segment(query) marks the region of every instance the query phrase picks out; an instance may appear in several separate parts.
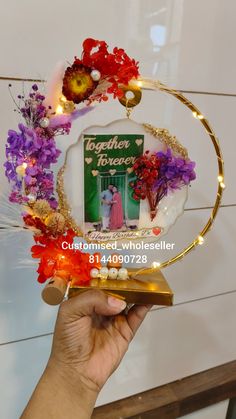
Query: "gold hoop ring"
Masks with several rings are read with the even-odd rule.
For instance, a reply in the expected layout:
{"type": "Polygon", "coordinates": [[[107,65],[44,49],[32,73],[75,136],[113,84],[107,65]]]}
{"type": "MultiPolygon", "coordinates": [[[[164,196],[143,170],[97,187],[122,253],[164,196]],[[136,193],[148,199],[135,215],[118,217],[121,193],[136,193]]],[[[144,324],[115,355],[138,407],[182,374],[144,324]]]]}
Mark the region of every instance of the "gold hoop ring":
{"type": "Polygon", "coordinates": [[[163,84],[158,81],[155,81],[140,77],[136,84],[143,89],[152,90],[159,90],[167,93],[173,96],[191,110],[193,115],[204,127],[212,142],[216,153],[218,165],[218,188],[214,205],[209,218],[207,222],[197,237],[184,249],[175,256],[161,263],[154,262],[152,268],[142,268],[136,271],[135,276],[145,273],[151,273],[166,267],[180,260],[198,245],[202,244],[204,240],[204,237],[210,229],[217,214],[221,201],[225,186],[224,181],[224,164],[222,154],[218,140],[207,119],[202,114],[198,108],[181,93],[174,89],[172,89],[163,84]]]}

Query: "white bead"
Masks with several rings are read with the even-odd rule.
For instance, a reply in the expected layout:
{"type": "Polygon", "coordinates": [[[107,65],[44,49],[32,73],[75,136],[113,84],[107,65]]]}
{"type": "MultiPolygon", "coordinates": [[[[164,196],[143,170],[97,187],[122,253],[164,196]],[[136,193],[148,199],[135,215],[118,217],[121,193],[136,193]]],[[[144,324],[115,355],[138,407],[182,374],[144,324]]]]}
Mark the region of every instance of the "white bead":
{"type": "Polygon", "coordinates": [[[99,81],[101,77],[101,73],[97,70],[92,70],[91,74],[90,72],[91,78],[95,81],[99,81]]]}
{"type": "Polygon", "coordinates": [[[49,126],[49,122],[50,124],[49,118],[43,117],[45,118],[42,118],[39,122],[41,127],[43,128],[47,128],[49,126]]]}
{"type": "Polygon", "coordinates": [[[106,279],[108,276],[108,268],[106,267],[102,267],[100,270],[100,274],[103,279],[106,279]]]}
{"type": "Polygon", "coordinates": [[[35,202],[36,200],[36,196],[32,195],[34,194],[30,194],[28,195],[27,196],[28,200],[31,202],[35,202]]]}
{"type": "Polygon", "coordinates": [[[119,268],[118,275],[118,279],[124,280],[128,279],[128,270],[125,268],[121,268],[120,270],[119,268]]]}
{"type": "Polygon", "coordinates": [[[108,275],[109,279],[116,279],[118,274],[118,272],[117,268],[111,268],[109,269],[109,273],[108,275]]]}
{"type": "Polygon", "coordinates": [[[93,278],[97,278],[99,274],[99,270],[95,268],[94,268],[92,269],[91,269],[90,273],[90,277],[93,278]]]}

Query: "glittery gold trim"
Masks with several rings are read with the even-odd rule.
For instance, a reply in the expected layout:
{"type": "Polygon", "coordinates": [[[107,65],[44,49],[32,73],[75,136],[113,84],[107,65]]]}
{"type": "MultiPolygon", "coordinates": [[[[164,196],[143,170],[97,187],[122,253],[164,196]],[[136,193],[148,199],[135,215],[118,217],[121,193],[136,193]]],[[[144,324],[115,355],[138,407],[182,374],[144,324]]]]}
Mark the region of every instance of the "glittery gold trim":
{"type": "Polygon", "coordinates": [[[166,129],[161,128],[157,128],[149,124],[143,124],[143,126],[147,132],[148,132],[170,148],[175,152],[179,154],[184,158],[186,159],[188,158],[188,154],[187,149],[183,147],[176,137],[171,135],[169,131],[166,129]]]}
{"type": "Polygon", "coordinates": [[[82,232],[73,218],[71,214],[71,208],[68,203],[64,188],[64,174],[66,166],[65,164],[59,171],[57,177],[57,188],[56,186],[57,191],[59,204],[60,212],[64,217],[66,221],[66,226],[67,224],[68,228],[73,229],[77,236],[83,236],[82,232]]]}

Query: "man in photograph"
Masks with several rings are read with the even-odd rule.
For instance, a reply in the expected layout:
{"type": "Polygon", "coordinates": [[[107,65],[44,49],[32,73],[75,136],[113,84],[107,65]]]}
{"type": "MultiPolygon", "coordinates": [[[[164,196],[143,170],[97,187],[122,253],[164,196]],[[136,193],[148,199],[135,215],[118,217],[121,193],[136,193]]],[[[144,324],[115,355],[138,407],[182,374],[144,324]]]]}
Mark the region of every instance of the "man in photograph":
{"type": "Polygon", "coordinates": [[[112,203],[113,193],[112,193],[114,185],[110,184],[109,184],[107,189],[103,191],[102,191],[101,195],[102,209],[102,230],[104,231],[109,230],[110,217],[111,207],[112,203]]]}

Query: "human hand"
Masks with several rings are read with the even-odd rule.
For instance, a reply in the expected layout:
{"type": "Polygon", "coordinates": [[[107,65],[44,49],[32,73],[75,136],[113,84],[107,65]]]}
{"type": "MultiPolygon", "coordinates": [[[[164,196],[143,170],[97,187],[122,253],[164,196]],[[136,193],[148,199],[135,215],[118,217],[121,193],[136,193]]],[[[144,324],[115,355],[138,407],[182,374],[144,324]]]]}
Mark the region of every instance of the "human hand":
{"type": "Polygon", "coordinates": [[[73,370],[73,375],[76,375],[84,387],[98,394],[101,389],[109,377],[119,365],[129,345],[135,334],[145,317],[151,306],[133,306],[126,315],[122,313],[127,304],[122,300],[115,298],[100,291],[92,290],[83,293],[61,304],[58,314],[55,330],[51,356],[49,359],[69,373],[73,370]]]}
{"type": "Polygon", "coordinates": [[[41,418],[72,419],[76,418],[85,419],[90,419],[99,392],[113,371],[117,368],[137,330],[145,317],[151,306],[133,306],[127,315],[121,313],[126,306],[126,302],[107,295],[101,291],[89,290],[61,304],[56,322],[52,349],[48,364],[31,398],[20,419],[41,419],[41,418]]]}

